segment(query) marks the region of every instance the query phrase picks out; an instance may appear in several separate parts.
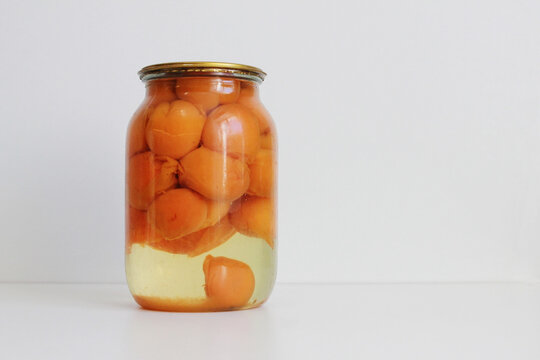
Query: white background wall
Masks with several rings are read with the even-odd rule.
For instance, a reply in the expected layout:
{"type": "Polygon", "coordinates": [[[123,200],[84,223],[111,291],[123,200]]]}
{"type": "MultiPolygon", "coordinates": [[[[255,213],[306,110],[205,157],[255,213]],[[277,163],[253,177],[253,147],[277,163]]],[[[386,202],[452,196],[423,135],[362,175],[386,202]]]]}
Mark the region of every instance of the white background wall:
{"type": "Polygon", "coordinates": [[[275,117],[280,135],[279,281],[399,281],[540,280],[540,2],[536,1],[245,1],[4,1],[0,2],[0,281],[46,281],[123,282],[123,209],[124,139],[127,122],[144,94],[136,73],[143,65],[176,60],[222,60],[261,66],[269,75],[262,88],[263,99],[275,117]]]}

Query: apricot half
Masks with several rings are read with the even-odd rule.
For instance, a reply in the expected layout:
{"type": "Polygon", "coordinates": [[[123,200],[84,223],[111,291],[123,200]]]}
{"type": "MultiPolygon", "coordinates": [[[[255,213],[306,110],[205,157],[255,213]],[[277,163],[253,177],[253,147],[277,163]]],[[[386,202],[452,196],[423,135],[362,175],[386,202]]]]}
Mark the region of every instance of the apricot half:
{"type": "Polygon", "coordinates": [[[231,308],[240,307],[246,304],[252,296],[255,286],[255,277],[250,267],[243,262],[225,257],[215,257],[208,255],[205,259],[203,266],[203,270],[205,275],[205,291],[209,299],[215,306],[219,306],[225,308],[231,308]]]}
{"type": "Polygon", "coordinates": [[[207,77],[192,78],[188,77],[178,79],[176,86],[176,93],[179,98],[190,102],[199,107],[202,111],[207,112],[221,104],[233,103],[237,100],[240,91],[240,87],[237,81],[233,79],[227,79],[207,77]]]}
{"type": "Polygon", "coordinates": [[[231,203],[227,201],[208,201],[207,218],[203,224],[203,227],[207,227],[215,225],[219,221],[227,214],[230,208],[231,203]]]}
{"type": "Polygon", "coordinates": [[[169,240],[161,238],[156,238],[148,244],[152,247],[161,250],[176,254],[185,254],[191,257],[197,256],[211,250],[225,242],[237,231],[235,230],[226,217],[217,224],[192,233],[176,239],[169,240]]]}
{"type": "Polygon", "coordinates": [[[207,217],[207,201],[198,194],[188,189],[182,188],[169,190],[157,198],[152,204],[149,209],[149,219],[154,221],[156,229],[166,240],[175,239],[181,237],[196,231],[201,228],[207,217]]]}
{"type": "Polygon", "coordinates": [[[193,257],[209,251],[224,243],[236,233],[236,229],[231,225],[227,217],[225,217],[218,223],[210,227],[201,230],[189,236],[196,236],[195,246],[188,252],[189,257],[193,257]]]}
{"type": "Polygon", "coordinates": [[[169,240],[159,236],[154,237],[149,243],[152,248],[168,252],[174,254],[187,254],[191,251],[196,247],[196,243],[200,238],[192,235],[199,233],[197,232],[191,234],[175,239],[169,240]]]}
{"type": "Polygon", "coordinates": [[[149,82],[147,86],[147,96],[151,105],[156,105],[163,102],[169,102],[173,101],[177,99],[174,87],[176,82],[168,80],[161,80],[157,79],[149,82]]]}
{"type": "Polygon", "coordinates": [[[181,184],[194,190],[206,197],[214,200],[231,201],[241,196],[247,190],[250,180],[249,173],[249,169],[246,164],[242,161],[229,157],[224,154],[210,150],[204,147],[200,147],[182,158],[179,163],[179,179],[181,184]]]}
{"type": "Polygon", "coordinates": [[[272,119],[270,115],[262,103],[260,102],[257,88],[253,86],[249,86],[242,88],[240,94],[238,98],[237,103],[242,105],[246,107],[254,114],[258,121],[259,125],[260,133],[265,134],[273,129],[273,123],[272,119]]]}
{"type": "Polygon", "coordinates": [[[236,104],[226,104],[218,107],[210,113],[204,127],[201,140],[203,145],[212,150],[223,152],[233,157],[249,160],[253,158],[259,147],[259,127],[257,119],[247,108],[242,105],[236,104]]]}
{"type": "Polygon", "coordinates": [[[274,193],[275,171],[275,162],[273,152],[269,150],[262,149],[257,154],[253,162],[249,164],[250,174],[250,184],[247,193],[251,195],[255,195],[263,197],[269,197],[274,193]]]}
{"type": "Polygon", "coordinates": [[[151,150],[158,155],[164,155],[178,159],[194,149],[198,146],[205,121],[205,116],[192,104],[186,101],[179,100],[169,103],[167,102],[159,104],[151,113],[146,129],[146,140],[151,150]]]}
{"type": "Polygon", "coordinates": [[[229,215],[229,219],[232,225],[241,233],[245,235],[264,239],[272,248],[274,247],[275,229],[275,212],[273,202],[267,198],[248,196],[237,201],[232,207],[229,215]]]}
{"type": "Polygon", "coordinates": [[[128,132],[126,147],[126,152],[129,157],[137,153],[147,150],[148,148],[145,137],[145,129],[147,122],[148,116],[148,112],[146,103],[143,103],[133,116],[128,129],[127,134],[128,132]]]}
{"type": "Polygon", "coordinates": [[[145,211],[138,210],[128,205],[127,211],[126,222],[126,251],[129,252],[131,245],[137,243],[145,243],[149,237],[150,229],[149,223],[147,217],[147,212],[145,211]]]}
{"type": "Polygon", "coordinates": [[[177,183],[176,175],[178,167],[178,162],[171,158],[164,156],[156,156],[151,152],[144,152],[133,156],[129,159],[127,171],[127,192],[129,204],[133,207],[140,210],[146,210],[157,194],[175,186],[177,183]]]}
{"type": "Polygon", "coordinates": [[[272,133],[273,132],[268,132],[265,134],[261,134],[260,139],[260,148],[263,149],[274,150],[276,146],[275,143],[274,137],[272,133]]]}

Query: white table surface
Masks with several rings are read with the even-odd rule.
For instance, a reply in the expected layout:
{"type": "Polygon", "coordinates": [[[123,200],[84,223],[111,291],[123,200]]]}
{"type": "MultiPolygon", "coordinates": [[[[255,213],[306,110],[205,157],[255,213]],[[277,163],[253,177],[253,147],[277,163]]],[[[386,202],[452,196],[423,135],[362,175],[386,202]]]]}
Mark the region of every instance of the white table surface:
{"type": "Polygon", "coordinates": [[[321,359],[431,359],[485,359],[540,360],[540,284],[278,284],[270,300],[262,308],[237,312],[189,314],[143,311],[132,301],[126,286],[110,284],[0,284],[0,359],[321,359]]]}

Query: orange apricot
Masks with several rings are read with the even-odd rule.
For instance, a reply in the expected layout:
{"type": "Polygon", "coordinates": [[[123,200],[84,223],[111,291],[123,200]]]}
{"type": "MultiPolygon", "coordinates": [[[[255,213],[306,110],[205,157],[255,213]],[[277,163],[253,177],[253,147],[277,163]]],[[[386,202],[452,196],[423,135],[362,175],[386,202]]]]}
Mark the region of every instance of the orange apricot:
{"type": "Polygon", "coordinates": [[[147,86],[147,96],[149,100],[150,105],[156,105],[163,102],[169,102],[173,101],[177,99],[174,87],[176,82],[174,81],[157,79],[149,82],[147,86]]]}
{"type": "Polygon", "coordinates": [[[130,252],[129,251],[132,244],[139,243],[145,243],[147,240],[150,232],[150,228],[149,223],[147,217],[147,212],[136,209],[128,205],[127,211],[126,222],[126,251],[130,252]]]}
{"type": "Polygon", "coordinates": [[[127,133],[128,133],[126,147],[126,152],[129,157],[137,153],[147,150],[148,148],[145,137],[145,129],[148,117],[148,111],[145,103],[143,103],[135,113],[129,125],[127,133]]]}
{"type": "Polygon", "coordinates": [[[206,298],[198,299],[200,298],[175,298],[151,296],[145,296],[133,294],[132,295],[134,299],[142,308],[152,310],[172,312],[196,312],[219,311],[219,308],[213,307],[206,298]]]}
{"type": "Polygon", "coordinates": [[[265,134],[261,134],[260,139],[260,148],[263,149],[273,150],[275,147],[274,136],[273,138],[272,132],[269,132],[265,134]]]}
{"type": "Polygon", "coordinates": [[[240,87],[237,81],[233,79],[227,79],[207,77],[203,77],[195,78],[188,77],[178,79],[176,86],[176,93],[179,98],[190,102],[199,107],[205,113],[222,104],[234,103],[237,99],[240,91],[240,87]]]}
{"type": "Polygon", "coordinates": [[[147,85],[147,94],[145,100],[133,116],[128,129],[127,154],[130,156],[148,149],[146,138],[145,130],[148,120],[149,114],[155,107],[158,103],[165,102],[169,102],[177,99],[174,90],[174,86],[175,82],[158,80],[154,80],[147,85]]]}
{"type": "Polygon", "coordinates": [[[146,129],[146,140],[151,150],[158,155],[164,155],[178,159],[196,148],[199,144],[202,131],[205,121],[205,116],[192,104],[186,101],[178,100],[170,103],[166,102],[159,104],[151,113],[146,129]]]}
{"type": "Polygon", "coordinates": [[[195,248],[200,236],[198,231],[179,238],[173,239],[166,239],[158,235],[153,238],[149,242],[149,244],[152,248],[168,252],[174,254],[187,254],[195,248]]]}
{"type": "Polygon", "coordinates": [[[237,201],[232,207],[229,216],[230,221],[237,231],[245,235],[264,239],[272,248],[274,247],[275,229],[275,212],[273,202],[267,198],[248,196],[237,201]]]}
{"type": "Polygon", "coordinates": [[[193,257],[209,251],[224,243],[236,233],[236,229],[231,225],[227,217],[225,217],[218,223],[210,227],[200,230],[192,235],[199,237],[195,243],[194,241],[195,246],[188,252],[188,256],[193,257]]]}
{"type": "Polygon", "coordinates": [[[256,118],[245,106],[238,104],[229,104],[220,106],[211,112],[205,124],[201,139],[203,145],[212,150],[223,152],[235,158],[243,158],[250,160],[254,157],[259,147],[259,126],[256,118]]]}
{"type": "Polygon", "coordinates": [[[241,89],[237,102],[243,105],[249,109],[253,113],[257,119],[259,123],[260,134],[265,134],[273,129],[273,122],[271,117],[269,113],[259,99],[258,90],[255,86],[247,86],[241,89]]]}
{"type": "Polygon", "coordinates": [[[255,286],[255,278],[253,272],[249,266],[243,262],[225,257],[215,257],[208,255],[205,259],[203,266],[203,270],[205,275],[205,291],[209,299],[214,305],[226,308],[231,308],[240,307],[246,304],[252,296],[255,286]]]}
{"type": "Polygon", "coordinates": [[[207,218],[204,223],[202,227],[207,227],[215,225],[221,219],[227,214],[230,208],[230,202],[226,201],[208,201],[207,218]]]}
{"type": "Polygon", "coordinates": [[[253,162],[249,164],[250,174],[250,184],[247,193],[251,195],[255,195],[263,197],[269,197],[274,193],[275,171],[275,159],[272,151],[263,149],[258,152],[253,162]]]}
{"type": "Polygon", "coordinates": [[[207,216],[198,230],[182,237],[173,239],[166,239],[158,232],[153,232],[148,243],[154,248],[176,254],[186,254],[190,255],[193,253],[209,251],[210,249],[219,245],[225,241],[237,231],[230,224],[227,216],[230,206],[230,202],[223,202],[207,200],[207,216]]]}
{"type": "Polygon", "coordinates": [[[151,205],[149,209],[149,219],[154,221],[156,230],[167,240],[174,239],[187,235],[200,229],[207,216],[207,201],[198,194],[188,189],[182,188],[169,190],[157,198],[151,205]]]}
{"type": "Polygon", "coordinates": [[[176,254],[186,254],[191,257],[197,256],[211,250],[225,242],[236,232],[236,230],[225,217],[220,223],[200,230],[176,239],[169,240],[157,237],[153,238],[153,240],[149,242],[149,245],[154,248],[176,254]]]}
{"type": "Polygon", "coordinates": [[[200,147],[182,158],[179,163],[179,179],[181,184],[191,189],[196,191],[207,198],[214,200],[231,201],[241,196],[247,190],[250,181],[249,174],[249,169],[246,164],[242,161],[229,157],[224,154],[210,150],[204,147],[200,147]]]}
{"type": "Polygon", "coordinates": [[[143,152],[135,155],[129,159],[127,171],[127,187],[129,204],[133,207],[140,210],[146,210],[156,195],[170,188],[174,187],[177,183],[176,175],[178,167],[177,161],[171,158],[164,156],[156,156],[151,152],[143,152]]]}

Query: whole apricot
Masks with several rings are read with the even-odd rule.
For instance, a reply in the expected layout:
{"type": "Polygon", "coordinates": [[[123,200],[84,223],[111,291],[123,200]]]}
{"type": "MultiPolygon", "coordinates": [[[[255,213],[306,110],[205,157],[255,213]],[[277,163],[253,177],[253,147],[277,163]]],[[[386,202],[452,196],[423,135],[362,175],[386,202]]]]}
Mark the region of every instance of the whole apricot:
{"type": "Polygon", "coordinates": [[[175,87],[176,81],[167,80],[161,79],[158,79],[147,82],[147,97],[151,106],[156,105],[163,102],[170,102],[178,99],[176,98],[175,87]]]}
{"type": "Polygon", "coordinates": [[[147,150],[148,148],[145,131],[149,116],[149,114],[155,107],[158,103],[165,102],[169,102],[177,99],[174,90],[174,82],[169,81],[153,80],[147,86],[147,93],[144,101],[133,116],[128,130],[127,153],[129,157],[137,153],[147,150]]]}
{"type": "Polygon", "coordinates": [[[241,89],[240,94],[238,98],[237,103],[245,106],[254,114],[258,121],[259,125],[259,129],[261,134],[265,134],[273,129],[273,123],[272,118],[269,113],[264,106],[260,101],[258,93],[258,88],[252,85],[253,86],[247,86],[241,89]]]}
{"type": "Polygon", "coordinates": [[[126,252],[130,249],[132,244],[139,243],[144,243],[148,240],[150,232],[150,226],[147,217],[147,212],[136,209],[130,206],[127,207],[126,222],[126,252]]]}
{"type": "Polygon", "coordinates": [[[153,248],[176,254],[185,254],[191,257],[197,256],[213,249],[225,242],[237,231],[235,230],[226,217],[219,223],[214,225],[200,230],[176,239],[169,240],[157,237],[151,240],[148,244],[153,248]]]}
{"type": "Polygon", "coordinates": [[[253,272],[249,266],[243,262],[225,257],[215,257],[208,255],[205,259],[203,266],[203,270],[205,275],[205,291],[208,297],[216,306],[220,306],[224,308],[231,308],[240,307],[246,304],[252,296],[255,286],[255,278],[253,272]]]}
{"type": "Polygon", "coordinates": [[[151,205],[149,209],[149,219],[154,222],[156,230],[167,240],[175,239],[186,235],[196,231],[201,228],[207,217],[207,201],[198,194],[188,189],[182,188],[169,190],[157,198],[151,205]]]}
{"type": "Polygon", "coordinates": [[[260,147],[261,149],[274,150],[276,146],[274,137],[271,131],[265,134],[261,134],[260,137],[260,147]]]}
{"type": "Polygon", "coordinates": [[[176,175],[178,167],[178,162],[171,158],[164,156],[156,156],[151,152],[143,152],[135,155],[129,159],[127,170],[127,192],[129,204],[133,207],[140,210],[146,210],[156,195],[170,188],[174,187],[177,183],[176,175]]]}
{"type": "Polygon", "coordinates": [[[199,107],[205,113],[222,104],[234,103],[237,99],[240,91],[240,87],[237,80],[231,79],[227,79],[211,77],[185,77],[177,80],[176,87],[176,93],[179,99],[188,101],[199,107]]]}
{"type": "Polygon", "coordinates": [[[174,254],[187,254],[195,248],[200,237],[199,232],[195,232],[188,235],[174,239],[166,239],[160,236],[157,236],[151,239],[151,241],[147,244],[152,248],[168,252],[174,254]]]}
{"type": "Polygon", "coordinates": [[[201,140],[203,145],[212,150],[223,152],[232,157],[250,160],[254,157],[259,148],[259,126],[256,118],[245,106],[238,104],[226,104],[218,107],[210,113],[204,127],[201,140]]]}
{"type": "Polygon", "coordinates": [[[208,227],[188,236],[194,236],[198,237],[194,243],[195,245],[187,254],[191,257],[197,256],[201,254],[209,251],[224,243],[236,233],[236,229],[231,225],[227,217],[224,217],[220,222],[212,226],[208,227]]]}
{"type": "Polygon", "coordinates": [[[273,249],[275,234],[275,213],[273,201],[267,198],[256,197],[252,196],[248,196],[238,200],[231,208],[229,216],[230,223],[235,227],[237,231],[245,235],[264,239],[273,249]]]}
{"type": "Polygon", "coordinates": [[[208,201],[207,219],[206,219],[202,227],[207,227],[215,225],[218,222],[228,213],[231,203],[228,201],[208,201]]]}
{"type": "Polygon", "coordinates": [[[225,241],[236,232],[228,220],[227,213],[230,207],[230,202],[225,202],[213,201],[207,200],[207,217],[200,226],[201,230],[196,231],[176,239],[166,239],[156,234],[152,239],[150,245],[155,248],[172,253],[189,255],[201,253],[219,245],[225,241]]]}
{"type": "Polygon", "coordinates": [[[151,150],[158,155],[163,155],[178,159],[194,149],[199,145],[202,131],[205,121],[205,116],[192,104],[186,101],[180,100],[169,103],[167,102],[161,103],[152,111],[146,128],[146,140],[151,150]]]}
{"type": "Polygon", "coordinates": [[[214,200],[231,201],[241,196],[248,188],[250,180],[249,173],[249,169],[246,164],[242,161],[229,157],[224,154],[210,150],[204,147],[200,147],[182,158],[179,163],[179,180],[181,184],[191,189],[196,191],[207,198],[214,200]]]}
{"type": "Polygon", "coordinates": [[[262,149],[257,154],[253,162],[249,164],[250,174],[250,184],[247,192],[248,194],[263,197],[268,197],[272,196],[274,192],[275,172],[275,159],[272,151],[268,150],[262,149]]]}
{"type": "Polygon", "coordinates": [[[210,250],[203,250],[206,248],[210,249],[220,244],[225,241],[236,232],[228,220],[227,213],[230,207],[230,202],[223,202],[206,200],[207,206],[207,217],[196,231],[181,237],[173,239],[167,239],[163,237],[159,231],[152,233],[148,242],[150,246],[157,249],[177,254],[187,254],[194,257],[196,255],[190,255],[199,251],[205,252],[210,250]]]}
{"type": "Polygon", "coordinates": [[[143,103],[137,110],[133,116],[128,128],[127,135],[126,151],[128,158],[135,154],[143,151],[148,150],[148,148],[145,137],[145,128],[147,123],[148,117],[148,113],[147,104],[143,103]]]}

